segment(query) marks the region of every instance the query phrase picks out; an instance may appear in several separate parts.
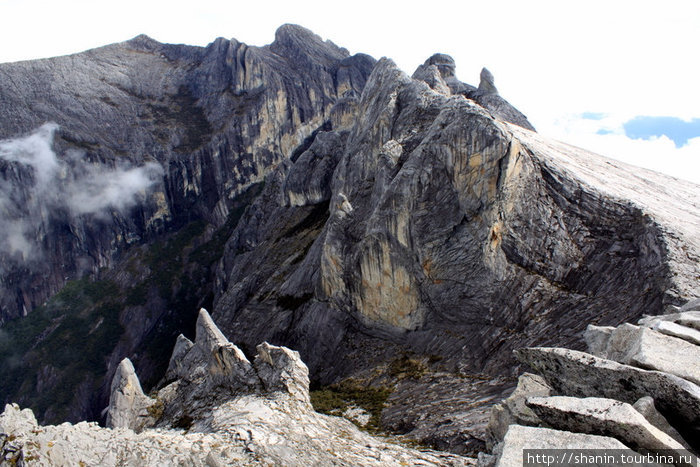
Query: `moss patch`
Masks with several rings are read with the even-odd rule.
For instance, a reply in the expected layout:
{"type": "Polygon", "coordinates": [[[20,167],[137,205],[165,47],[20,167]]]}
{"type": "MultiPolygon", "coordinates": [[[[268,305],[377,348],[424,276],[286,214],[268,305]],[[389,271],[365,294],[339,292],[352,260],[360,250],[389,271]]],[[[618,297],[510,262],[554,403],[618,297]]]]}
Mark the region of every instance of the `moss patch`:
{"type": "Polygon", "coordinates": [[[409,378],[414,379],[420,379],[427,371],[427,365],[420,360],[407,355],[403,355],[389,363],[388,372],[391,377],[399,379],[409,378]]]}
{"type": "Polygon", "coordinates": [[[370,414],[370,421],[363,427],[354,422],[357,426],[371,433],[382,433],[381,413],[392,390],[385,387],[376,388],[364,386],[351,380],[347,380],[340,383],[328,386],[316,388],[311,391],[311,402],[315,410],[321,413],[329,415],[340,415],[352,405],[359,406],[370,414]]]}

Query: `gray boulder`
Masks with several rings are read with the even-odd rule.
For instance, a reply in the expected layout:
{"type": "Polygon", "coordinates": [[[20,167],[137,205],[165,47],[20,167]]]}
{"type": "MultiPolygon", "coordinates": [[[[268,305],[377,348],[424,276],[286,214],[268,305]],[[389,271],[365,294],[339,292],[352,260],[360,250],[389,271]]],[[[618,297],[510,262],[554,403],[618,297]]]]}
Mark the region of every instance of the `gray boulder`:
{"type": "Polygon", "coordinates": [[[700,346],[700,330],[694,329],[693,328],[672,322],[659,320],[655,322],[649,327],[654,330],[663,334],[685,340],[686,341],[697,346],[700,346]]]}
{"type": "Polygon", "coordinates": [[[603,355],[606,351],[612,333],[615,329],[615,327],[609,326],[597,326],[589,324],[584,333],[584,338],[589,353],[596,355],[603,355]]]}
{"type": "Polygon", "coordinates": [[[687,449],[690,449],[690,445],[685,441],[675,428],[672,427],[668,421],[655,407],[653,398],[648,396],[641,398],[633,404],[634,409],[642,415],[647,421],[682,445],[687,449]]]}
{"type": "Polygon", "coordinates": [[[592,397],[580,398],[561,396],[529,397],[526,403],[546,424],[554,428],[582,433],[603,435],[612,437],[621,441],[626,445],[636,450],[649,450],[655,452],[666,450],[683,450],[683,446],[668,435],[651,424],[629,404],[612,399],[592,397]]]}
{"type": "Polygon", "coordinates": [[[544,377],[558,394],[580,397],[604,397],[632,403],[645,396],[653,397],[659,409],[692,445],[697,450],[699,443],[692,440],[700,440],[700,387],[684,379],[662,372],[645,370],[604,359],[582,352],[559,348],[528,348],[516,350],[515,355],[518,360],[528,365],[544,377]]]}
{"type": "Polygon", "coordinates": [[[529,397],[536,396],[550,396],[552,390],[542,377],[529,373],[524,373],[519,377],[517,386],[511,395],[500,403],[496,404],[492,409],[487,430],[489,437],[487,447],[491,447],[497,442],[503,439],[510,425],[516,424],[530,426],[538,426],[542,423],[537,415],[526,405],[526,401],[529,397]]]}
{"type": "Polygon", "coordinates": [[[672,322],[696,329],[700,329],[700,310],[685,310],[674,313],[670,313],[665,315],[651,316],[645,316],[638,321],[638,324],[646,326],[650,326],[654,323],[658,321],[672,322]]]}
{"type": "MultiPolygon", "coordinates": [[[[700,347],[678,338],[666,335],[645,327],[640,327],[625,323],[611,331],[604,348],[596,349],[595,355],[622,363],[665,372],[687,379],[700,385],[700,365],[691,364],[695,362],[700,362],[700,347]]],[[[601,337],[598,342],[602,343],[604,339],[601,337]]]]}
{"type": "Polygon", "coordinates": [[[694,311],[696,312],[700,312],[700,298],[696,298],[691,300],[690,300],[680,308],[681,313],[682,312],[690,312],[694,311]]]}
{"type": "Polygon", "coordinates": [[[604,436],[568,432],[546,428],[528,427],[517,425],[510,425],[502,444],[499,448],[500,453],[496,463],[496,467],[521,467],[523,463],[524,449],[605,449],[624,450],[634,454],[629,448],[616,439],[604,436]]]}

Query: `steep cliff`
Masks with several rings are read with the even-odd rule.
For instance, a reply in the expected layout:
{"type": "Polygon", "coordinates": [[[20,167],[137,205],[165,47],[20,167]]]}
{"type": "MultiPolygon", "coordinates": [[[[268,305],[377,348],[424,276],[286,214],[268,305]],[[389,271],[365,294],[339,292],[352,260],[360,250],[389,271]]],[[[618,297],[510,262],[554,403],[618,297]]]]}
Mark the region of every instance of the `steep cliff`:
{"type": "Polygon", "coordinates": [[[279,164],[307,146],[319,130],[344,127],[375,61],[366,55],[349,56],[348,52],[300,27],[286,24],[278,30],[272,45],[252,48],[235,40],[218,39],[206,48],[161,44],[145,36],[70,56],[0,65],[0,212],[4,220],[0,230],[0,323],[26,314],[30,316],[5,325],[0,346],[2,370],[11,376],[0,383],[0,398],[34,404],[42,421],[96,419],[108,395],[109,380],[123,356],[133,356],[150,385],[159,379],[177,333],[193,331],[193,309],[212,302],[213,264],[219,259],[221,246],[267,175],[279,164]],[[45,387],[59,385],[62,390],[47,394],[45,387]],[[57,353],[61,341],[71,344],[57,353]]]}
{"type": "Polygon", "coordinates": [[[454,449],[477,448],[484,417],[474,419],[475,408],[463,409],[465,401],[480,400],[486,407],[509,382],[495,378],[513,371],[512,349],[533,344],[582,345],[581,334],[587,323],[615,324],[638,317],[643,311],[657,314],[682,297],[693,297],[700,272],[700,193],[695,185],[618,163],[542,137],[519,126],[504,122],[463,94],[410,78],[384,58],[376,65],[363,91],[355,123],[349,132],[329,133],[296,160],[280,166],[230,238],[218,276],[222,293],[215,301],[214,313],[226,333],[248,348],[264,340],[297,348],[319,381],[326,384],[347,376],[380,386],[401,362],[412,362],[418,370],[399,384],[389,401],[399,407],[385,409],[384,425],[454,449]],[[329,174],[322,190],[316,178],[302,180],[297,173],[329,174]],[[435,439],[434,430],[450,430],[435,439]]]}
{"type": "Polygon", "coordinates": [[[432,55],[410,78],[389,60],[353,55],[297,26],[281,26],[273,44],[258,48],[220,39],[205,48],[159,44],[145,37],[72,56],[0,66],[1,137],[8,139],[0,170],[4,181],[24,191],[36,187],[37,172],[14,151],[28,141],[18,137],[47,121],[57,122],[52,147],[58,167],[78,167],[54,172],[59,193],[76,193],[75,174],[103,169],[147,174],[130,204],[85,211],[66,201],[56,210],[40,205],[30,220],[20,215],[21,196],[0,207],[44,235],[35,246],[45,255],[41,262],[24,256],[21,241],[6,249],[0,294],[4,319],[26,313],[60,289],[67,279],[87,273],[102,279],[101,287],[90,286],[67,296],[80,299],[77,308],[65,307],[65,289],[38,311],[3,327],[21,338],[23,352],[4,362],[21,378],[4,399],[32,406],[50,381],[60,378],[64,363],[46,364],[58,338],[77,317],[88,342],[108,334],[90,367],[92,378],[67,400],[43,402],[38,415],[55,422],[58,407],[70,406],[68,418],[93,417],[110,390],[108,382],[123,357],[129,356],[150,387],[165,371],[165,358],[180,331],[193,338],[195,308],[207,304],[224,334],[251,356],[262,341],[297,349],[309,367],[313,388],[353,404],[360,389],[371,388],[389,396],[374,416],[382,427],[442,449],[472,453],[484,448],[489,407],[514,385],[517,371],[510,350],[529,345],[583,346],[582,333],[587,324],[615,325],[648,314],[661,314],[671,305],[696,295],[700,269],[700,187],[620,163],[539,136],[526,118],[499,95],[492,75],[484,69],[478,88],[458,81],[453,60],[444,54],[432,55]],[[94,394],[90,407],[78,407],[87,394],[94,394]]]}
{"type": "MultiPolygon", "coordinates": [[[[352,103],[360,93],[375,60],[363,55],[349,56],[348,52],[298,26],[286,25],[277,30],[275,41],[267,47],[250,47],[235,40],[218,39],[206,48],[161,44],[145,36],[71,56],[0,65],[0,105],[2,109],[0,139],[19,138],[52,121],[57,134],[44,134],[49,151],[54,150],[61,169],[79,156],[86,168],[140,167],[149,161],[163,173],[149,186],[146,198],[125,210],[108,204],[102,213],[83,209],[86,200],[79,198],[54,208],[43,203],[39,212],[24,212],[23,207],[45,184],[69,185],[70,191],[86,191],[85,184],[75,184],[60,171],[45,181],[10,146],[0,160],[4,194],[13,193],[0,207],[10,220],[4,228],[29,243],[23,247],[4,244],[0,290],[0,322],[29,312],[59,290],[67,277],[77,277],[110,266],[126,247],[146,241],[167,228],[200,218],[218,227],[225,222],[232,197],[264,177],[318,129],[340,125],[352,103]]],[[[99,191],[85,196],[105,194],[99,191]]]]}

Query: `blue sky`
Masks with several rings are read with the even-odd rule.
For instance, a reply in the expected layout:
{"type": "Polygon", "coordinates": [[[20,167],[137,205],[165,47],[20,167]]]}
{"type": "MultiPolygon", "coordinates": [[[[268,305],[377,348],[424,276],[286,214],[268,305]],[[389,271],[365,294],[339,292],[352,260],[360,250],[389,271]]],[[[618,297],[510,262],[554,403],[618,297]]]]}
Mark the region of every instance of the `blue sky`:
{"type": "Polygon", "coordinates": [[[696,137],[700,137],[700,119],[697,118],[687,121],[674,117],[637,116],[623,124],[623,128],[627,136],[634,139],[650,139],[656,137],[666,136],[674,142],[677,148],[685,146],[689,140],[696,137]]]}
{"type": "Polygon", "coordinates": [[[700,143],[695,130],[700,114],[700,61],[692,59],[700,39],[700,0],[666,0],[662,3],[650,0],[536,0],[448,1],[415,7],[403,1],[356,0],[338,6],[322,0],[236,2],[229,0],[122,0],[118,2],[95,0],[0,0],[0,17],[6,20],[0,30],[0,62],[13,61],[67,54],[145,34],[163,42],[205,45],[217,37],[236,38],[253,46],[271,43],[276,27],[287,22],[300,24],[354,52],[365,52],[377,58],[388,55],[408,74],[436,51],[452,55],[456,59],[458,79],[478,85],[480,68],[486,66],[493,74],[500,93],[527,116],[540,133],[618,159],[700,182],[700,143]]]}

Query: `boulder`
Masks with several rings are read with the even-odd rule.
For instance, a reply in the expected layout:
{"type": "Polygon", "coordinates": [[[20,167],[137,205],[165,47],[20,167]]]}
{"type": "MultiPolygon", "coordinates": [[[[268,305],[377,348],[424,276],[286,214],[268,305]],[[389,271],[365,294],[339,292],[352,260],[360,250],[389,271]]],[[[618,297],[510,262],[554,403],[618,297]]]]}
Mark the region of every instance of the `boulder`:
{"type": "Polygon", "coordinates": [[[604,359],[583,352],[560,348],[526,348],[515,351],[516,359],[528,365],[544,377],[558,394],[580,397],[604,397],[632,403],[645,396],[653,397],[659,409],[689,442],[696,450],[700,443],[692,440],[700,440],[700,387],[684,379],[662,372],[645,370],[604,359]]]}
{"type": "Polygon", "coordinates": [[[683,446],[668,435],[651,424],[629,404],[612,399],[594,397],[580,398],[563,396],[535,397],[528,398],[526,404],[548,425],[557,429],[573,431],[581,433],[605,435],[618,439],[626,445],[636,450],[649,450],[655,452],[666,450],[683,450],[683,446]]]}
{"type": "Polygon", "coordinates": [[[694,311],[700,313],[700,298],[696,298],[689,301],[684,305],[680,308],[680,312],[692,312],[694,311]]]}
{"type": "Polygon", "coordinates": [[[685,441],[675,428],[672,427],[668,421],[655,407],[653,398],[648,396],[641,398],[632,405],[636,411],[643,415],[646,420],[657,428],[665,433],[682,445],[687,449],[690,449],[690,445],[685,441]]]}
{"type": "Polygon", "coordinates": [[[686,341],[697,346],[700,346],[700,330],[672,322],[659,320],[648,326],[652,329],[663,334],[685,340],[686,341]]]}
{"type": "MultiPolygon", "coordinates": [[[[700,362],[700,347],[678,338],[669,336],[645,327],[641,327],[626,323],[611,331],[604,349],[595,348],[595,355],[622,363],[665,372],[687,379],[700,385],[700,365],[688,364],[692,362],[700,362]]],[[[600,332],[600,337],[595,345],[602,344],[604,340],[600,332]]]]}
{"type": "Polygon", "coordinates": [[[500,453],[496,463],[496,467],[522,467],[525,449],[599,449],[624,450],[632,454],[634,453],[618,440],[604,436],[576,433],[545,428],[531,427],[516,425],[510,425],[502,444],[499,448],[500,453]]]}
{"type": "Polygon", "coordinates": [[[596,355],[603,355],[606,351],[612,333],[615,329],[615,327],[607,326],[604,327],[592,325],[588,325],[584,334],[584,338],[589,353],[596,355]]]}
{"type": "Polygon", "coordinates": [[[495,442],[502,440],[507,432],[509,426],[515,424],[531,426],[536,426],[540,425],[541,421],[537,415],[526,405],[527,398],[533,396],[549,396],[552,390],[542,377],[529,373],[524,373],[519,377],[517,386],[510,396],[492,408],[487,430],[489,443],[487,443],[487,447],[492,447],[495,442]]]}
{"type": "Polygon", "coordinates": [[[638,324],[646,326],[650,326],[657,321],[661,321],[672,322],[699,330],[700,330],[700,310],[688,310],[686,311],[681,311],[664,315],[652,316],[646,316],[639,320],[638,324]]]}

